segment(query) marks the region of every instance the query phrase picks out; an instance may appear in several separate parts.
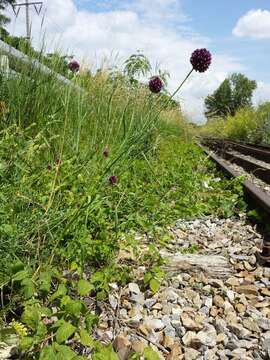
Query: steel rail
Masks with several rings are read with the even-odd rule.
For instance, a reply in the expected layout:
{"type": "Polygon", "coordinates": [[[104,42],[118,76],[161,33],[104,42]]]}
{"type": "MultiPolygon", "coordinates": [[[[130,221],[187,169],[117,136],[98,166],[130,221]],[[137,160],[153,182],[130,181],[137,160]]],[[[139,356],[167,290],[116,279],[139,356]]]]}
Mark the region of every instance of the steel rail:
{"type": "Polygon", "coordinates": [[[235,154],[228,151],[226,151],[223,155],[224,158],[230,162],[238,165],[244,169],[249,173],[260,179],[265,182],[265,183],[270,184],[270,168],[266,167],[255,162],[250,159],[247,159],[241,156],[241,154],[235,154]]]}
{"type": "Polygon", "coordinates": [[[249,155],[257,159],[265,162],[270,163],[270,147],[266,147],[258,145],[259,146],[255,145],[240,143],[231,140],[219,139],[203,138],[201,142],[211,148],[216,148],[219,152],[226,151],[229,149],[237,150],[239,152],[245,155],[249,155]]]}
{"type": "Polygon", "coordinates": [[[52,70],[35,59],[32,59],[28,56],[1,40],[0,41],[0,55],[1,53],[15,59],[20,63],[21,63],[25,64],[29,66],[29,68],[33,68],[37,69],[43,73],[44,74],[48,75],[52,75],[59,81],[66,85],[68,85],[72,87],[81,92],[84,92],[85,90],[79,86],[75,84],[70,80],[52,70]]]}
{"type": "MultiPolygon", "coordinates": [[[[245,180],[243,184],[244,190],[245,193],[249,202],[264,210],[268,217],[270,225],[270,197],[264,192],[254,185],[248,180],[245,180]]],[[[223,159],[218,156],[211,151],[209,151],[206,147],[199,143],[198,144],[202,149],[209,157],[211,159],[216,163],[221,170],[225,172],[228,177],[235,177],[240,176],[228,165],[223,160],[223,159]]],[[[257,254],[258,259],[262,262],[266,264],[270,264],[270,237],[267,239],[265,236],[261,252],[257,254]]]]}

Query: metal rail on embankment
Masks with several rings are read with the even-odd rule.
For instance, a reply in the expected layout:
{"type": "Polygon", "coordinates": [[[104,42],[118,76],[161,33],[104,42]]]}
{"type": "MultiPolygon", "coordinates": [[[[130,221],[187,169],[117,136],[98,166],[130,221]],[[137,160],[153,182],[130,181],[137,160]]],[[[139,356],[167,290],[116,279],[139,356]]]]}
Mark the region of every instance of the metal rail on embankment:
{"type": "MultiPolygon", "coordinates": [[[[223,154],[226,160],[227,158],[228,148],[232,148],[231,147],[240,152],[240,149],[243,148],[245,154],[250,156],[253,150],[253,154],[257,153],[256,152],[256,146],[247,145],[241,144],[227,140],[222,140],[212,139],[202,139],[197,143],[211,159],[225,172],[227,176],[232,177],[239,176],[230,165],[230,164],[217,154],[223,154]],[[250,152],[248,152],[248,148],[250,148],[250,152]]],[[[267,221],[270,225],[270,196],[265,192],[248,180],[245,180],[243,184],[245,193],[247,198],[247,201],[258,208],[262,209],[267,215],[267,221]]],[[[270,264],[270,235],[264,237],[264,241],[263,245],[262,250],[258,255],[259,260],[266,264],[270,264]]],[[[257,150],[258,158],[262,159],[262,152],[264,151],[267,159],[270,158],[270,148],[263,148],[262,146],[258,146],[257,150]]],[[[270,178],[268,180],[267,183],[270,183],[270,178]]],[[[232,162],[236,163],[235,161],[232,162]]]]}
{"type": "MultiPolygon", "coordinates": [[[[30,71],[32,69],[37,69],[42,73],[46,75],[53,75],[55,79],[62,83],[66,85],[68,85],[76,89],[76,90],[83,91],[83,89],[70,80],[66,78],[60,74],[57,73],[48,67],[41,63],[36,59],[31,58],[25,54],[18,50],[1,40],[0,41],[0,55],[5,55],[10,59],[15,59],[17,64],[23,64],[29,67],[30,71]]],[[[17,69],[12,69],[15,70],[17,69]]]]}

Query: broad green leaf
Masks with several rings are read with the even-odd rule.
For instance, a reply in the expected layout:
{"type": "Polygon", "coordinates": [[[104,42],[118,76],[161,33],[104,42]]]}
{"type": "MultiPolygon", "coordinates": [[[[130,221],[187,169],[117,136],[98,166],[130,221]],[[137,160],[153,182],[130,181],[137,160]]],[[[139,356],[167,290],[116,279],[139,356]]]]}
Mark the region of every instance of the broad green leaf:
{"type": "Polygon", "coordinates": [[[61,299],[61,307],[65,307],[67,304],[67,303],[71,301],[71,297],[68,295],[64,295],[61,299]]]}
{"type": "Polygon", "coordinates": [[[103,282],[104,280],[104,275],[101,271],[97,271],[99,272],[94,273],[91,278],[91,280],[93,283],[98,282],[103,282]]]}
{"type": "Polygon", "coordinates": [[[102,300],[106,299],[107,295],[107,293],[104,289],[100,291],[96,294],[97,301],[98,300],[102,300]]]}
{"type": "Polygon", "coordinates": [[[48,317],[52,316],[52,310],[46,307],[43,307],[43,306],[39,308],[39,314],[40,312],[41,316],[45,316],[48,317]]]}
{"type": "Polygon", "coordinates": [[[60,284],[56,292],[50,297],[50,301],[52,301],[58,298],[65,296],[67,293],[67,289],[65,285],[64,284],[60,284]]]}
{"type": "Polygon", "coordinates": [[[128,360],[140,360],[141,359],[141,355],[137,353],[135,353],[131,354],[128,358],[128,360]]]}
{"type": "Polygon", "coordinates": [[[43,348],[40,354],[39,359],[40,360],[50,360],[54,359],[56,354],[55,355],[55,351],[54,351],[52,346],[48,346],[44,348],[43,348]]]}
{"type": "Polygon", "coordinates": [[[31,329],[34,331],[36,331],[41,320],[41,316],[39,310],[36,306],[32,306],[30,307],[26,307],[22,315],[21,320],[24,323],[31,329]]]}
{"type": "Polygon", "coordinates": [[[151,290],[152,290],[153,293],[155,293],[159,290],[160,286],[160,282],[157,280],[153,278],[150,281],[149,285],[151,290]]]}
{"type": "Polygon", "coordinates": [[[40,273],[39,280],[40,282],[39,289],[43,294],[47,295],[49,292],[51,288],[52,272],[50,271],[45,272],[45,271],[40,273]]]}
{"type": "Polygon", "coordinates": [[[65,308],[66,313],[70,315],[76,316],[76,317],[80,316],[82,309],[83,305],[82,304],[79,300],[70,300],[70,301],[66,303],[65,308]]]}
{"type": "Polygon", "coordinates": [[[40,322],[37,327],[36,332],[36,336],[41,340],[43,340],[45,336],[47,333],[47,329],[46,325],[42,322],[40,322]]]}
{"type": "Polygon", "coordinates": [[[65,320],[61,318],[61,319],[58,320],[53,324],[51,326],[52,329],[58,328],[64,324],[65,324],[65,320]]]}
{"type": "Polygon", "coordinates": [[[57,355],[53,358],[56,360],[76,360],[78,357],[75,352],[70,349],[70,347],[63,345],[55,344],[54,348],[57,350],[57,355]]]}
{"type": "Polygon", "coordinates": [[[152,276],[151,272],[146,272],[144,276],[144,283],[147,284],[149,283],[152,278],[152,276]]]}
{"type": "Polygon", "coordinates": [[[22,270],[18,272],[12,277],[12,281],[21,281],[27,278],[29,278],[29,272],[26,270],[22,270]]]}
{"type": "Polygon", "coordinates": [[[22,351],[26,351],[30,349],[32,346],[34,342],[34,341],[33,337],[32,337],[26,336],[28,337],[23,337],[20,341],[20,348],[22,351]]]}
{"type": "Polygon", "coordinates": [[[82,345],[90,347],[94,347],[95,342],[94,341],[85,329],[81,329],[80,332],[80,341],[82,345]]]}
{"type": "Polygon", "coordinates": [[[97,351],[97,352],[92,355],[92,359],[95,360],[119,360],[119,358],[117,354],[114,351],[111,344],[109,346],[103,347],[97,351]]]}
{"type": "Polygon", "coordinates": [[[35,291],[35,287],[33,282],[31,278],[26,278],[21,281],[22,288],[22,292],[25,299],[29,299],[34,296],[35,291]]]}
{"type": "Polygon", "coordinates": [[[94,288],[94,286],[89,282],[83,279],[81,279],[80,281],[79,279],[78,286],[78,294],[81,296],[85,296],[89,294],[94,288]]]}
{"type": "Polygon", "coordinates": [[[92,329],[94,325],[98,324],[99,319],[97,315],[93,314],[88,314],[85,318],[85,322],[87,330],[88,331],[90,332],[92,329]]]}
{"type": "Polygon", "coordinates": [[[144,350],[144,354],[145,360],[159,360],[159,357],[157,353],[150,347],[146,347],[144,350]]]}
{"type": "Polygon", "coordinates": [[[12,274],[15,274],[23,270],[24,270],[25,266],[21,261],[16,261],[18,262],[13,263],[11,267],[11,270],[12,274]]]}
{"type": "Polygon", "coordinates": [[[56,333],[56,341],[60,344],[65,341],[75,333],[76,327],[75,327],[70,323],[69,322],[65,322],[59,327],[56,333]]]}

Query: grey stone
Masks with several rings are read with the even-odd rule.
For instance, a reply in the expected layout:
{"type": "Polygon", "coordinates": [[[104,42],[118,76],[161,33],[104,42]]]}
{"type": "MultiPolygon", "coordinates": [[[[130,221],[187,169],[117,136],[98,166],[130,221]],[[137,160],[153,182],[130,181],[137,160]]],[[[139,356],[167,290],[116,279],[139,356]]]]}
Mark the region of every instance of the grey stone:
{"type": "Polygon", "coordinates": [[[150,299],[146,299],[144,303],[145,307],[147,307],[149,310],[157,301],[157,300],[153,298],[148,298],[150,299]]]}
{"type": "Polygon", "coordinates": [[[168,325],[169,326],[166,326],[164,330],[163,329],[165,335],[172,338],[175,338],[176,332],[174,328],[172,326],[168,325]]]}
{"type": "Polygon", "coordinates": [[[262,319],[258,319],[257,323],[261,329],[265,330],[266,331],[270,330],[270,320],[265,318],[260,318],[262,319]]]}
{"type": "Polygon", "coordinates": [[[141,291],[140,290],[138,284],[134,283],[129,283],[128,285],[130,292],[136,294],[140,294],[141,291]]]}

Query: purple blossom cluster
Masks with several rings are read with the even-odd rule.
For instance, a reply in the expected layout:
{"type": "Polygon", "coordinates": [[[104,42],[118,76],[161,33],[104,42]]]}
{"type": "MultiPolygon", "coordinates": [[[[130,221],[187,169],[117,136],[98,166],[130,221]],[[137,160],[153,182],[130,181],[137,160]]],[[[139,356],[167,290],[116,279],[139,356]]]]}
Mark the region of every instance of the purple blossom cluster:
{"type": "Polygon", "coordinates": [[[118,180],[117,176],[113,175],[109,177],[109,183],[112,185],[116,185],[118,181],[118,180]]]}
{"type": "Polygon", "coordinates": [[[155,76],[151,78],[149,82],[149,87],[150,91],[154,93],[158,93],[162,90],[163,86],[163,83],[159,76],[155,76]]]}
{"type": "Polygon", "coordinates": [[[211,54],[207,49],[203,48],[204,49],[197,49],[193,52],[191,56],[190,61],[192,65],[194,70],[200,72],[205,72],[209,67],[211,63],[212,58],[211,54]]]}
{"type": "Polygon", "coordinates": [[[78,61],[74,60],[71,60],[68,65],[69,70],[70,70],[75,73],[76,72],[78,72],[80,68],[80,63],[79,65],[78,61]]]}

